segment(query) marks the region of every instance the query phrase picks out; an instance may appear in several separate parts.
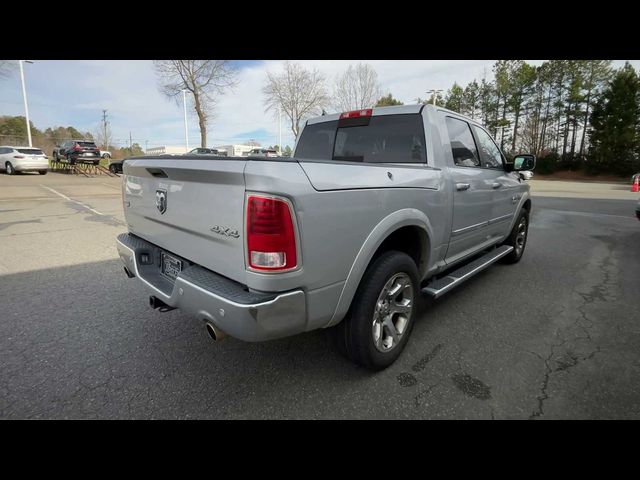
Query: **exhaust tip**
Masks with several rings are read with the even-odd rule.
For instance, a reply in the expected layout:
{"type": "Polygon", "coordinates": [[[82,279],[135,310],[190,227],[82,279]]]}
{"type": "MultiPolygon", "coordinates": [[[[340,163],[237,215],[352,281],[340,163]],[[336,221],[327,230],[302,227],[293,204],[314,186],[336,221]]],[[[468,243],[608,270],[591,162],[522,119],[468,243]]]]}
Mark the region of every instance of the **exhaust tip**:
{"type": "Polygon", "coordinates": [[[226,336],[226,334],[220,330],[214,325],[210,322],[206,322],[206,328],[207,332],[212,339],[217,342],[223,340],[226,336]]]}

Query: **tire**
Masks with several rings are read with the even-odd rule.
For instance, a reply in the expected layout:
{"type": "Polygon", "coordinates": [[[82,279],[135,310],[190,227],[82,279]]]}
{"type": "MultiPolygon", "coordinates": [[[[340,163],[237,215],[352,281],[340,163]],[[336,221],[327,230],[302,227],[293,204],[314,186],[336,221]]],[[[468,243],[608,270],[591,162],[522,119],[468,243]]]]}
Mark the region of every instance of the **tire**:
{"type": "Polygon", "coordinates": [[[397,251],[388,251],[379,256],[367,269],[357,290],[346,318],[338,325],[330,329],[330,333],[338,350],[358,365],[374,371],[382,370],[393,364],[402,352],[409,338],[417,311],[420,289],[416,264],[407,254],[397,251]],[[394,304],[399,308],[410,306],[409,311],[392,313],[394,304]],[[385,291],[399,289],[395,296],[391,294],[385,295],[385,291]],[[392,335],[391,325],[397,336],[392,335]],[[402,287],[403,282],[409,286],[402,287]]]}
{"type": "Polygon", "coordinates": [[[100,162],[101,161],[94,161],[93,164],[94,166],[98,166],[100,162]]]}
{"type": "Polygon", "coordinates": [[[529,213],[526,209],[522,209],[517,219],[511,232],[503,244],[504,245],[514,246],[514,250],[500,260],[507,264],[513,264],[519,262],[524,252],[528,236],[529,217],[529,213]]]}
{"type": "Polygon", "coordinates": [[[59,159],[58,154],[59,153],[55,152],[53,154],[53,161],[55,162],[59,162],[59,159]]]}
{"type": "Polygon", "coordinates": [[[110,172],[115,174],[117,173],[117,169],[115,165],[111,164],[110,166],[109,164],[109,170],[110,172]]]}
{"type": "Polygon", "coordinates": [[[7,175],[15,175],[16,173],[16,172],[13,166],[10,162],[6,162],[5,166],[5,170],[7,175]]]}
{"type": "Polygon", "coordinates": [[[106,159],[110,159],[112,157],[108,154],[104,154],[103,156],[102,154],[102,158],[106,159]]]}
{"type": "Polygon", "coordinates": [[[40,170],[39,173],[41,175],[45,175],[49,172],[46,170],[40,170]]]}

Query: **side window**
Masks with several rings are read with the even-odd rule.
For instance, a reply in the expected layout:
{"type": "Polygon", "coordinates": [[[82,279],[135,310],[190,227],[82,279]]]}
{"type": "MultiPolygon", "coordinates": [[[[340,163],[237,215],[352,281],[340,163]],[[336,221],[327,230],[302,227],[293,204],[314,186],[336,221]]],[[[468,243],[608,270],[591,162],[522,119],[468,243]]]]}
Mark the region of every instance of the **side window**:
{"type": "Polygon", "coordinates": [[[454,162],[456,166],[471,167],[480,167],[480,162],[476,147],[469,124],[464,121],[456,119],[452,117],[447,117],[446,122],[450,140],[454,162]]]}
{"type": "Polygon", "coordinates": [[[487,132],[480,128],[474,126],[474,130],[478,141],[478,145],[483,167],[492,168],[503,168],[503,162],[501,153],[499,149],[487,132]]]}

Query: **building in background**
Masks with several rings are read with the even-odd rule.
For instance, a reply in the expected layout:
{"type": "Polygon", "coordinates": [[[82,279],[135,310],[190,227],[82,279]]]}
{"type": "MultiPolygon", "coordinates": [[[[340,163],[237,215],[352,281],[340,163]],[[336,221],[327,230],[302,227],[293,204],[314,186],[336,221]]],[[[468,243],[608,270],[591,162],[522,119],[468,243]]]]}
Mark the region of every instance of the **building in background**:
{"type": "Polygon", "coordinates": [[[186,153],[184,146],[159,146],[157,147],[151,147],[146,150],[146,155],[158,155],[167,154],[182,155],[186,153]]]}
{"type": "Polygon", "coordinates": [[[222,145],[214,147],[221,155],[234,156],[245,156],[256,147],[252,145],[222,145]]]}

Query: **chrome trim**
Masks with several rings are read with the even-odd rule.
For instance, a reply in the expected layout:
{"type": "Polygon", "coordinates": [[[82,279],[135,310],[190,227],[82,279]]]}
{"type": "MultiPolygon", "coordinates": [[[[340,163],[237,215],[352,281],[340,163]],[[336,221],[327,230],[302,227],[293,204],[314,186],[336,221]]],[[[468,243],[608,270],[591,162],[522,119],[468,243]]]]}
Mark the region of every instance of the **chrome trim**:
{"type": "Polygon", "coordinates": [[[480,223],[462,228],[457,230],[453,230],[451,233],[451,236],[456,236],[467,232],[470,231],[484,227],[486,227],[489,223],[489,221],[485,221],[480,223]]]}
{"type": "Polygon", "coordinates": [[[514,214],[512,213],[510,214],[508,214],[494,218],[488,221],[489,226],[490,225],[512,218],[514,214]]]}

